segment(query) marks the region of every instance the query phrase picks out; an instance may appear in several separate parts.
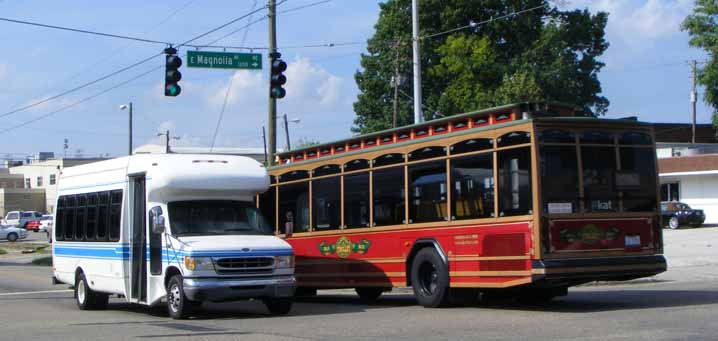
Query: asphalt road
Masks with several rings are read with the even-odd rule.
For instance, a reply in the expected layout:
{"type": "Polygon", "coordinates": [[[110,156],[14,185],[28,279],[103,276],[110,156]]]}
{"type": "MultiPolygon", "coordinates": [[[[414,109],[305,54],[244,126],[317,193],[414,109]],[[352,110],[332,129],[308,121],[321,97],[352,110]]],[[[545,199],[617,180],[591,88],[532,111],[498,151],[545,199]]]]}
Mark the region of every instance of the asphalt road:
{"type": "Polygon", "coordinates": [[[412,296],[403,290],[383,296],[376,304],[363,305],[351,291],[320,292],[320,297],[299,300],[288,317],[270,317],[260,302],[206,304],[197,316],[187,321],[175,321],[149,309],[112,300],[108,310],[89,312],[77,310],[70,292],[63,286],[50,286],[50,268],[0,262],[0,340],[29,339],[37,340],[80,339],[177,339],[287,340],[294,339],[342,340],[385,339],[409,340],[543,339],[632,340],[718,339],[718,228],[690,231],[671,231],[666,233],[666,255],[676,264],[665,274],[652,279],[620,285],[589,286],[571,289],[569,295],[544,306],[523,305],[509,300],[498,300],[469,307],[438,309],[426,309],[416,304],[412,296]]]}

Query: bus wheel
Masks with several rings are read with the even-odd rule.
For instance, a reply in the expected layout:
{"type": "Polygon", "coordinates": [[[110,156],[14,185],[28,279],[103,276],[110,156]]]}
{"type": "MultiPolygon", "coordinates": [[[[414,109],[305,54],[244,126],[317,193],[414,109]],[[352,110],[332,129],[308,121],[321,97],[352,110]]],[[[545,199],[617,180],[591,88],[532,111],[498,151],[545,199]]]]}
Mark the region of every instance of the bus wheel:
{"type": "Polygon", "coordinates": [[[356,287],[355,290],[359,296],[361,303],[371,303],[376,301],[381,295],[385,289],[380,287],[356,287]]]}
{"type": "Polygon", "coordinates": [[[291,309],[292,305],[291,299],[283,298],[268,298],[263,300],[263,302],[269,311],[273,315],[285,315],[289,313],[291,309]]]}
{"type": "Polygon", "coordinates": [[[411,270],[411,278],[414,293],[419,304],[423,306],[432,308],[444,306],[448,303],[449,291],[449,278],[447,266],[444,263],[434,248],[425,248],[420,250],[414,259],[411,270]]]}
{"type": "Polygon", "coordinates": [[[95,292],[89,287],[84,273],[80,272],[76,279],[76,282],[74,288],[74,294],[78,308],[81,310],[88,310],[103,309],[107,306],[109,295],[95,292]]]}
{"type": "Polygon", "coordinates": [[[188,317],[193,307],[198,305],[190,302],[184,294],[182,282],[183,282],[181,275],[173,275],[169,281],[167,287],[167,295],[166,299],[167,303],[167,308],[169,316],[174,319],[184,319],[188,317]]]}

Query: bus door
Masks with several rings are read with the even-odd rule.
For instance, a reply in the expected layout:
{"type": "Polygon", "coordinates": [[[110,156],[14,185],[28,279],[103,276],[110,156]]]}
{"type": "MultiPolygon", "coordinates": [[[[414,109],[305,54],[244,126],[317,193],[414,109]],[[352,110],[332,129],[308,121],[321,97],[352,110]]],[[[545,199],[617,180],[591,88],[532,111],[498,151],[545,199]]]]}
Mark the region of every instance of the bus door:
{"type": "Polygon", "coordinates": [[[130,296],[129,298],[131,302],[147,302],[147,230],[146,207],[146,197],[145,192],[146,186],[145,173],[136,175],[130,175],[130,193],[129,200],[130,214],[129,218],[130,238],[130,296]]]}

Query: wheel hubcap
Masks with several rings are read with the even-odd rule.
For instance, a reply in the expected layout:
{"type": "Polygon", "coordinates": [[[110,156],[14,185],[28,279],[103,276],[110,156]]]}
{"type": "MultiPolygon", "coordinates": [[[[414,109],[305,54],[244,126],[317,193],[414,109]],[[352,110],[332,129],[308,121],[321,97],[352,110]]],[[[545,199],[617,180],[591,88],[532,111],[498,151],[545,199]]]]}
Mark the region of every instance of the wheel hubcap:
{"type": "Polygon", "coordinates": [[[80,303],[83,304],[85,303],[86,293],[85,288],[85,284],[84,280],[80,280],[78,284],[77,293],[77,298],[80,303]]]}
{"type": "Polygon", "coordinates": [[[175,312],[179,310],[180,304],[180,291],[178,285],[173,285],[170,287],[168,301],[171,309],[175,312]]]}
{"type": "Polygon", "coordinates": [[[419,271],[420,287],[423,292],[427,295],[433,295],[437,291],[439,278],[438,273],[435,267],[432,263],[426,262],[420,266],[419,271]]]}

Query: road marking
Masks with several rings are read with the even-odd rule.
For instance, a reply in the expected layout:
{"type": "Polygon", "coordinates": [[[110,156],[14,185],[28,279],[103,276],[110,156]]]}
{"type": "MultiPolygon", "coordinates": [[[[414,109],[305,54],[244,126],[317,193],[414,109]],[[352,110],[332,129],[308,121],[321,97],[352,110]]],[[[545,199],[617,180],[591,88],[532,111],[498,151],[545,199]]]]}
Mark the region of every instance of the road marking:
{"type": "Polygon", "coordinates": [[[73,290],[67,289],[63,290],[58,290],[40,291],[22,292],[4,293],[0,293],[0,296],[4,296],[23,295],[37,294],[54,293],[69,292],[73,292],[73,290]]]}

